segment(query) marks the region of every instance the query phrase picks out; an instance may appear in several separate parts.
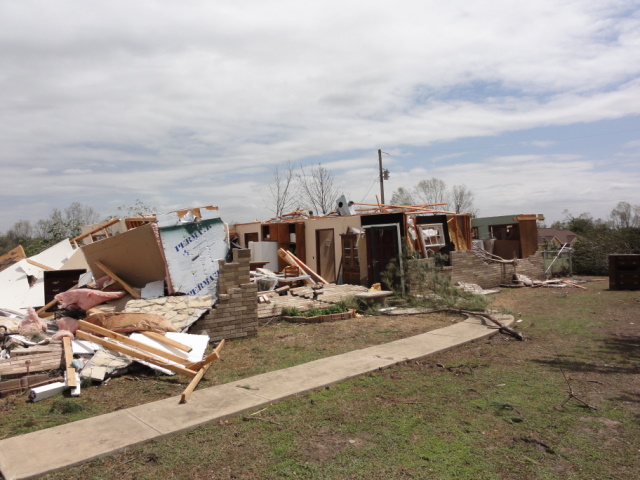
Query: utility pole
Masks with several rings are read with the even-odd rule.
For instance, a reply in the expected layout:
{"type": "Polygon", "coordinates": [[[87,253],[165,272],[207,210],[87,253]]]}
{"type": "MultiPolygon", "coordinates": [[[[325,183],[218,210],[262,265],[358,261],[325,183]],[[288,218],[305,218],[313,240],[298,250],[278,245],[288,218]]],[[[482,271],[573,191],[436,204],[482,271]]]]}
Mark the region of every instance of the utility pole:
{"type": "Polygon", "coordinates": [[[378,151],[379,161],[380,182],[381,196],[381,203],[385,205],[384,188],[384,180],[389,180],[389,170],[383,169],[382,162],[382,154],[387,152],[382,152],[380,148],[378,151]]]}
{"type": "Polygon", "coordinates": [[[385,205],[384,188],[384,183],[383,185],[384,178],[382,162],[382,153],[381,149],[378,149],[379,163],[380,186],[381,194],[381,203],[385,205]]]}

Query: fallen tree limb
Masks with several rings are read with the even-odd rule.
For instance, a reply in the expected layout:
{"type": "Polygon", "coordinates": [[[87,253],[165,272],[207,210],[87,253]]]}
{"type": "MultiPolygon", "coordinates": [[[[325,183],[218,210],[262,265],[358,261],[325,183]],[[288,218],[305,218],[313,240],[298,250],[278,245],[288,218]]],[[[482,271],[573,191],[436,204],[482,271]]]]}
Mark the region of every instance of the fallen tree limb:
{"type": "Polygon", "coordinates": [[[518,265],[518,259],[514,258],[510,260],[507,260],[501,257],[491,253],[483,249],[477,248],[472,249],[476,255],[487,261],[497,263],[506,264],[510,264],[514,265],[514,267],[518,265]]]}
{"type": "Polygon", "coordinates": [[[438,313],[453,313],[470,316],[476,316],[484,318],[492,322],[498,327],[500,332],[508,334],[521,341],[525,341],[523,335],[516,331],[504,325],[489,314],[484,312],[478,312],[460,309],[448,308],[443,308],[441,309],[431,310],[420,312],[403,314],[406,315],[414,315],[438,313]]]}
{"type": "Polygon", "coordinates": [[[572,399],[573,399],[582,404],[586,407],[597,412],[598,408],[591,405],[587,403],[583,400],[576,396],[570,383],[562,367],[559,364],[559,369],[568,387],[568,396],[565,400],[561,405],[561,408],[572,399]]]}

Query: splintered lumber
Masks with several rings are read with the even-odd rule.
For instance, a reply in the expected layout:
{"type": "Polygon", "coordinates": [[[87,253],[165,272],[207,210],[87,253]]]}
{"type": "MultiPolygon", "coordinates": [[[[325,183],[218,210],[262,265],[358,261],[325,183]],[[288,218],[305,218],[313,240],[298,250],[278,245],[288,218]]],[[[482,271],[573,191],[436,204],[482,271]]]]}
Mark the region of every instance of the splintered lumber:
{"type": "Polygon", "coordinates": [[[67,385],[72,388],[76,388],[77,384],[76,379],[76,373],[75,368],[72,367],[73,353],[71,343],[71,338],[67,337],[63,337],[63,344],[64,358],[66,373],[66,377],[67,385]]]}
{"type": "Polygon", "coordinates": [[[278,255],[286,261],[289,265],[294,266],[300,267],[307,274],[312,278],[307,280],[306,278],[305,283],[320,283],[327,284],[329,283],[318,274],[300,260],[292,253],[280,248],[278,251],[278,255]]]}
{"type": "Polygon", "coordinates": [[[79,328],[90,331],[117,341],[122,344],[130,346],[135,348],[180,364],[184,364],[189,361],[185,358],[156,348],[142,343],[120,334],[82,320],[79,323],[79,328]]]}
{"type": "Polygon", "coordinates": [[[218,345],[214,350],[202,363],[209,361],[199,369],[197,374],[183,392],[179,403],[182,404],[186,403],[191,394],[195,389],[199,382],[210,367],[213,361],[219,358],[219,353],[225,342],[223,338],[218,345]]]}
{"type": "Polygon", "coordinates": [[[188,365],[189,368],[193,370],[197,370],[211,363],[216,359],[220,358],[218,353],[224,344],[225,340],[223,338],[219,344],[213,352],[208,356],[199,362],[188,365]]]}
{"type": "Polygon", "coordinates": [[[110,277],[117,282],[130,294],[136,299],[140,299],[141,298],[140,294],[133,289],[128,283],[123,280],[101,262],[97,261],[94,263],[110,277]]]}
{"type": "Polygon", "coordinates": [[[111,350],[119,352],[132,357],[152,364],[164,368],[173,372],[179,374],[192,378],[196,376],[197,372],[181,366],[170,363],[165,358],[159,358],[153,355],[120,344],[115,341],[101,338],[85,332],[78,330],[75,337],[97,343],[111,350]]]}
{"type": "Polygon", "coordinates": [[[164,344],[178,349],[187,353],[192,351],[192,347],[183,344],[165,336],[165,335],[155,332],[147,331],[143,331],[142,334],[152,339],[164,344]]]}

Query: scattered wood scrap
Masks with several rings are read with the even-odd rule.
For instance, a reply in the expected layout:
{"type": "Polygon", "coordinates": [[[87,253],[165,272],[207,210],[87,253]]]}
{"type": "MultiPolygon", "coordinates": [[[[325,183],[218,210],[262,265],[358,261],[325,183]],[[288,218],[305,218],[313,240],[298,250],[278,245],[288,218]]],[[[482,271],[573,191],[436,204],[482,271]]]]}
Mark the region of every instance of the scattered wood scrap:
{"type": "Polygon", "coordinates": [[[212,353],[200,362],[191,362],[187,359],[142,343],[125,336],[81,320],[78,327],[82,329],[75,332],[78,338],[91,341],[112,350],[166,369],[180,375],[186,376],[192,379],[190,383],[181,396],[180,403],[186,403],[190,395],[204,375],[212,362],[219,358],[219,352],[224,344],[223,339],[212,353]],[[87,330],[102,335],[107,338],[101,338],[86,332],[82,330],[87,330]]]}
{"type": "Polygon", "coordinates": [[[305,264],[292,253],[281,248],[278,251],[278,255],[286,262],[291,266],[300,267],[305,273],[311,277],[305,280],[305,283],[310,284],[320,283],[325,284],[329,283],[317,273],[305,264]]]}

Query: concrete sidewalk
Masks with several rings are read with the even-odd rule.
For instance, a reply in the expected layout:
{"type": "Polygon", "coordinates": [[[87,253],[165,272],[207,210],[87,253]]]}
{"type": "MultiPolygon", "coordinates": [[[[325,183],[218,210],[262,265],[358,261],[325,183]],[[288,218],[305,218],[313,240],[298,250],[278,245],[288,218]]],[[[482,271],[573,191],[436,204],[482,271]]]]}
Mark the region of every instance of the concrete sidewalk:
{"type": "MultiPolygon", "coordinates": [[[[174,397],[44,430],[6,439],[0,441],[0,470],[6,480],[30,478],[85,462],[162,436],[187,430],[264,406],[281,399],[332,384],[406,361],[416,359],[495,334],[498,330],[485,324],[480,318],[472,317],[465,321],[420,335],[331,357],[217,386],[195,391],[187,404],[178,405],[179,397],[174,397]]],[[[513,316],[504,316],[499,319],[506,325],[513,324],[513,316]]]]}

